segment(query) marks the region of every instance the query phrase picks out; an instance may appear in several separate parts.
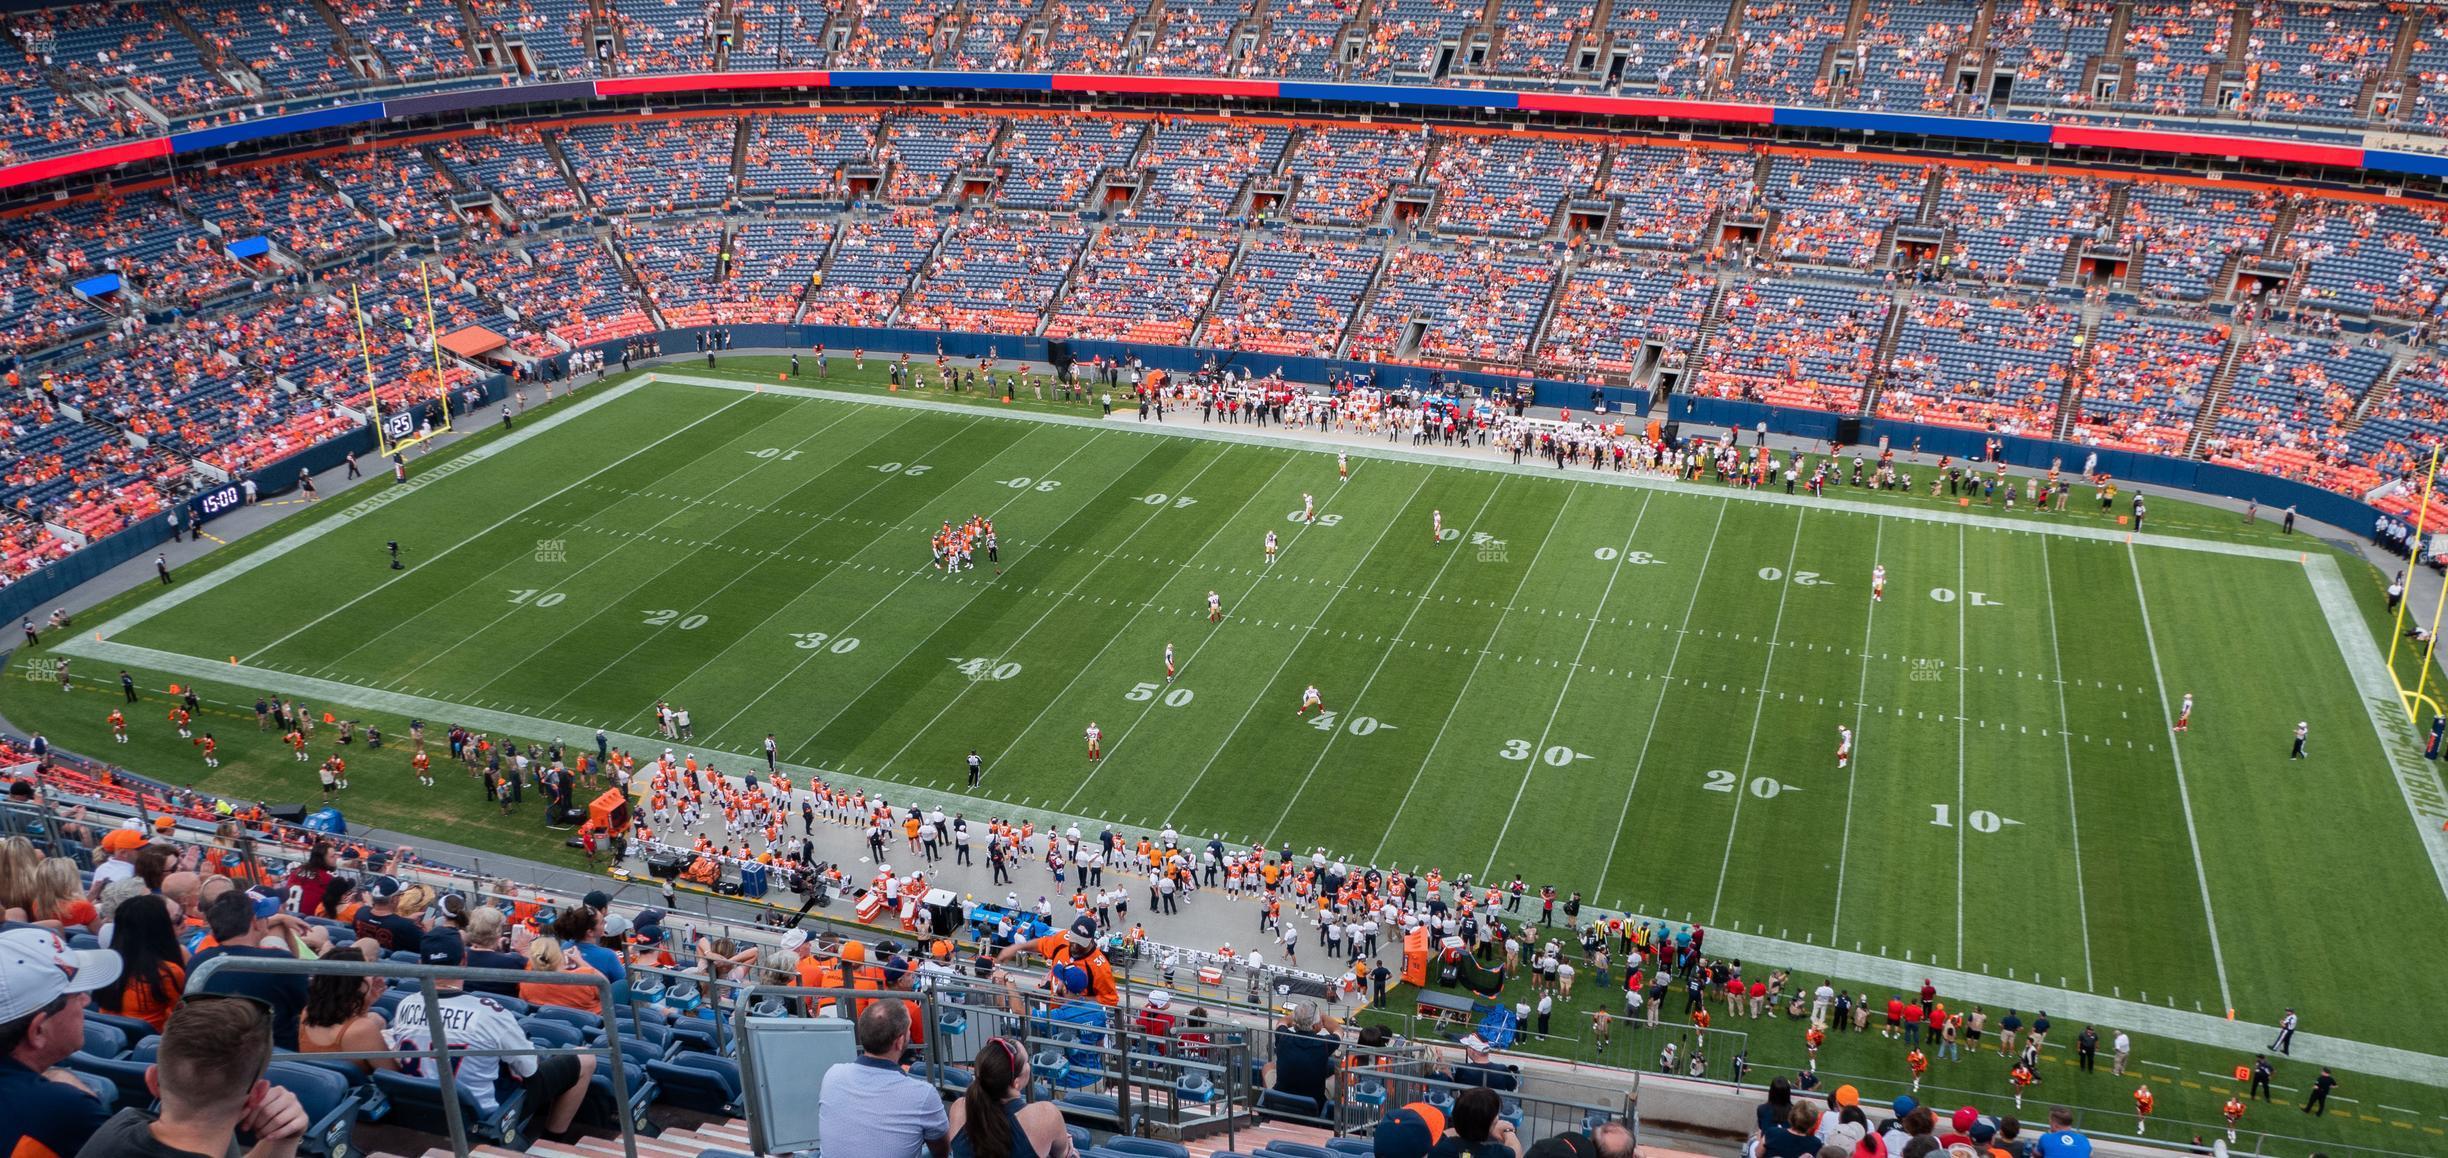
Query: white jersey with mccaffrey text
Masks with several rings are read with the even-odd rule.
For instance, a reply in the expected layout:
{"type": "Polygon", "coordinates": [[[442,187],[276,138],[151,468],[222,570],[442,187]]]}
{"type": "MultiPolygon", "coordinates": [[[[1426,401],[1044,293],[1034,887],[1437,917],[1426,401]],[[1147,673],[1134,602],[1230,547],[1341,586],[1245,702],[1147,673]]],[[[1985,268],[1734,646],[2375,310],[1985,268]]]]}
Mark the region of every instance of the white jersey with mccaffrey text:
{"type": "MultiPolygon", "coordinates": [[[[447,1029],[446,1044],[471,1049],[521,1050],[533,1048],[533,1044],[509,1010],[484,995],[461,993],[440,998],[440,1010],[447,1029]]],[[[534,1075],[539,1063],[531,1053],[504,1057],[472,1056],[457,1059],[455,1074],[459,1086],[473,1096],[483,1113],[489,1114],[498,1108],[497,1086],[502,1064],[507,1063],[512,1073],[522,1078],[534,1075]]],[[[387,1048],[398,1050],[428,1049],[433,1044],[422,1000],[402,1001],[395,1010],[393,1024],[384,1031],[387,1048]]],[[[409,1073],[433,1078],[429,1059],[405,1058],[409,1073]]]]}

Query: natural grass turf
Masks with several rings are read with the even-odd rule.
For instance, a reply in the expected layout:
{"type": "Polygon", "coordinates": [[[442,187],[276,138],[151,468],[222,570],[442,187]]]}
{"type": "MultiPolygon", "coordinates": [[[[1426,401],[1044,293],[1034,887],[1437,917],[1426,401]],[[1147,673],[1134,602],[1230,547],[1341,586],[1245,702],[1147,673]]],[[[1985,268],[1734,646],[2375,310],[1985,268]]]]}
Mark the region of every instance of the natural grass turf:
{"type": "MultiPolygon", "coordinates": [[[[574,420],[527,449],[451,478],[130,632],[124,641],[567,721],[572,742],[599,724],[640,732],[657,697],[692,707],[705,748],[748,754],[772,731],[790,760],[957,793],[968,747],[987,753],[991,800],[1331,848],[1355,858],[1551,880],[1613,907],[2208,1010],[2220,1001],[2200,883],[2207,877],[2235,1005],[2258,1020],[2291,1003],[2319,1030],[2425,1049],[2447,1025],[2420,1003],[2381,1014],[2347,987],[2301,983],[2421,959],[2443,904],[2299,566],[1678,493],[1366,459],[1339,485],[1330,454],[998,421],[999,401],[925,414],[666,386],[574,420]],[[925,566],[925,527],[995,511],[1005,568],[945,578],[925,566]],[[2160,671],[2170,697],[2191,689],[2202,704],[2183,754],[2203,866],[2197,874],[2164,723],[2160,671]],[[2311,719],[2320,761],[2288,766],[2283,722],[2311,719]],[[1837,723],[1858,727],[1860,761],[1848,777],[1831,760],[1837,723]],[[1325,730],[1291,712],[1309,682],[1339,715],[1325,730]],[[1873,610],[1865,588],[1874,560],[1890,569],[1889,599],[1873,610]],[[419,569],[392,576],[379,546],[398,537],[419,569]],[[1103,725],[1107,760],[1080,759],[1079,728],[1103,725]],[[2142,641],[2137,584],[2147,592],[2159,667],[2142,641]],[[1307,491],[1332,522],[1291,523],[1307,491]],[[1183,659],[1181,680],[1162,688],[1165,642],[1183,659]],[[1213,588],[1232,615],[1211,629],[1202,602],[1213,588]],[[1257,548],[1271,528],[1286,546],[1271,570],[1257,548]],[[1463,538],[1431,543],[1429,510],[1463,538]]],[[[528,816],[504,822],[449,773],[428,793],[407,776],[404,756],[357,753],[351,818],[547,859],[572,858],[528,816]]],[[[200,784],[242,795],[312,800],[311,772],[240,717],[221,732],[227,766],[200,784]]],[[[116,697],[13,681],[0,707],[72,748],[113,756],[100,720],[116,697]]],[[[2155,500],[2151,528],[2270,544],[2277,531],[2210,508],[2155,500]]],[[[147,706],[125,762],[182,783],[202,768],[147,706]]],[[[406,723],[360,705],[345,712],[401,736],[406,723]]],[[[205,686],[249,717],[255,691],[205,686]]]]}

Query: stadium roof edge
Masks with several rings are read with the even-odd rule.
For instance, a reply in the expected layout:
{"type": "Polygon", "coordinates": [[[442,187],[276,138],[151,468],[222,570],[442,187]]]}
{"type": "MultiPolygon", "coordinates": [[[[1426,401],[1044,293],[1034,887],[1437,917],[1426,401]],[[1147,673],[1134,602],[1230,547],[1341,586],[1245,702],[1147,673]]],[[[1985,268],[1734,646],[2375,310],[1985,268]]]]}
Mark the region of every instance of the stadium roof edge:
{"type": "Polygon", "coordinates": [[[892,89],[902,93],[1064,92],[1314,100],[1356,104],[1560,113],[1716,124],[1738,123],[1979,142],[2090,148],[2132,153],[2278,162],[2360,170],[2379,176],[2448,177],[2448,156],[2267,137],[2036,121],[1793,107],[1712,101],[1329,82],[1114,75],[865,70],[641,74],[588,81],[510,85],[335,105],[249,121],[200,128],[0,167],[0,189],[18,188],[141,161],[331,128],[438,113],[561,101],[596,101],[634,95],[752,91],[892,89]]]}

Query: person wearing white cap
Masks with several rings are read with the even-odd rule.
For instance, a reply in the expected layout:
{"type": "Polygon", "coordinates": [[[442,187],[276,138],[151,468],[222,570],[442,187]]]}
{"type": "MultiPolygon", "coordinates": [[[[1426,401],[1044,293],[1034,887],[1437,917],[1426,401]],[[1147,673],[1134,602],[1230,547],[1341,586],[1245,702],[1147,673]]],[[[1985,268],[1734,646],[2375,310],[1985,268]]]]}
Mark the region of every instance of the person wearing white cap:
{"type": "Polygon", "coordinates": [[[7,1106],[9,1126],[0,1128],[0,1138],[17,1158],[71,1158],[110,1117],[99,1099],[63,1072],[52,1068],[83,1047],[85,1016],[91,993],[118,979],[122,966],[117,954],[106,950],[70,950],[47,929],[23,928],[0,932],[0,1105],[7,1106]]]}

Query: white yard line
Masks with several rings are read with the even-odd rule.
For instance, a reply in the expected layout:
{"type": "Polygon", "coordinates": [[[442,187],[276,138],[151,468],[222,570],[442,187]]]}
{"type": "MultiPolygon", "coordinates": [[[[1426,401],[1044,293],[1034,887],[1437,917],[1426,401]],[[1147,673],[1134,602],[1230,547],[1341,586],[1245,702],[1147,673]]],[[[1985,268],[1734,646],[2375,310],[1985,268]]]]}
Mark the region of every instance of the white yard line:
{"type": "MultiPolygon", "coordinates": [[[[2206,873],[2184,773],[2180,745],[2171,742],[2170,751],[2205,915],[2210,947],[2221,990],[2221,1007],[2232,1011],[2234,1004],[2224,961],[2206,873]]],[[[2163,725],[2173,737],[2173,721],[2171,703],[2155,643],[2155,633],[2151,624],[2137,553],[2129,549],[2126,553],[2133,576],[2147,645],[2162,708],[2163,725]]]]}
{"type": "MultiPolygon", "coordinates": [[[[889,484],[900,476],[879,474],[876,480],[853,496],[837,504],[832,511],[809,519],[804,528],[768,555],[786,553],[819,528],[830,524],[844,512],[855,509],[858,503],[877,490],[889,484]]],[[[754,571],[758,564],[753,562],[733,570],[731,577],[714,590],[699,597],[686,611],[693,613],[702,609],[754,571]]],[[[618,670],[638,651],[657,638],[652,632],[641,635],[638,641],[616,658],[599,666],[598,676],[618,670]]],[[[887,429],[855,450],[845,453],[836,459],[836,465],[845,464],[901,429],[904,423],[887,429]]],[[[921,461],[976,426],[975,420],[963,424],[946,434],[944,438],[911,461],[921,461]]],[[[768,614],[735,639],[735,643],[753,637],[757,631],[788,607],[792,601],[779,601],[768,614]]],[[[594,682],[593,678],[575,682],[550,704],[542,708],[542,714],[548,715],[562,703],[594,682]]],[[[753,509],[722,531],[707,537],[709,544],[734,530],[763,511],[753,509]]],[[[691,509],[713,499],[714,495],[745,479],[748,475],[743,476],[686,506],[691,509]]],[[[828,423],[789,449],[795,450],[805,446],[841,419],[836,418],[833,423],[828,423]]],[[[817,475],[794,487],[784,499],[796,494],[830,472],[820,470],[817,475]]],[[[688,674],[692,677],[701,672],[723,653],[731,649],[726,645],[688,674]]],[[[785,456],[779,455],[770,458],[759,458],[758,467],[774,462],[784,461],[785,456]]],[[[694,552],[680,556],[672,566],[679,566],[694,558],[694,552]]],[[[650,716],[654,709],[649,707],[631,717],[650,716]]],[[[671,566],[656,574],[656,579],[670,572],[671,566]]],[[[972,468],[972,473],[984,465],[982,461],[972,468]]],[[[965,475],[955,485],[969,477],[965,475]]],[[[583,624],[571,627],[573,631],[583,624]]]]}
{"type": "MultiPolygon", "coordinates": [[[[1256,685],[1257,689],[1249,704],[1196,774],[1189,778],[1181,795],[1167,808],[1156,814],[1155,819],[1164,823],[1188,800],[1228,745],[1230,738],[1241,730],[1267,694],[1281,678],[1283,671],[1328,612],[1350,587],[1350,582],[1399,520],[1400,511],[1406,510],[1431,476],[1423,471],[1413,490],[1395,509],[1397,516],[1386,519],[1376,539],[1357,557],[1350,572],[1307,624],[1268,677],[1256,685]]],[[[1266,839],[1272,834],[1259,834],[1258,839],[1266,839]]]]}
{"type": "MultiPolygon", "coordinates": [[[[1763,666],[1755,711],[1742,762],[1742,772],[1733,792],[1734,804],[1725,851],[1721,859],[1720,874],[1712,901],[1708,924],[1715,926],[1736,843],[1743,800],[1751,793],[1747,791],[1759,730],[1767,700],[1766,690],[1776,657],[1776,650],[1771,648],[1763,666]]],[[[1773,639],[1781,633],[1782,617],[1788,604],[1792,583],[1779,584],[1780,595],[1778,608],[1769,635],[1773,639]]],[[[1798,554],[1799,540],[1807,516],[1797,513],[1796,527],[1784,572],[1790,577],[1798,554]]]]}
{"type": "MultiPolygon", "coordinates": [[[[1840,935],[1846,873],[1849,857],[1850,831],[1859,772],[1865,750],[1859,742],[1866,723],[1866,686],[1872,663],[1870,648],[1878,601],[1868,602],[1861,655],[1863,661],[1855,698],[1856,720],[1853,729],[1857,745],[1847,777],[1845,803],[1841,830],[1835,906],[1831,924],[1830,945],[1837,944],[1840,935]]],[[[1878,567],[1883,543],[1884,521],[1878,521],[1874,528],[1873,565],[1878,567]]]]}
{"type": "Polygon", "coordinates": [[[1604,888],[1615,860],[1614,851],[1620,847],[1636,790],[1648,753],[1653,745],[1664,704],[1670,695],[1674,666],[1683,644],[1690,636],[1689,626],[1700,593],[1706,586],[1706,569],[1721,531],[1724,517],[1731,504],[1721,502],[1688,599],[1686,608],[1667,661],[1661,673],[1661,686],[1632,771],[1627,783],[1625,798],[1615,834],[1604,847],[1607,851],[1597,886],[1590,894],[1591,904],[1603,904],[1604,888]]]}
{"type": "MultiPolygon", "coordinates": [[[[2055,679],[2060,721],[2059,733],[2065,762],[2072,861],[2077,889],[2078,923],[2081,927],[2086,990],[2095,985],[2087,915],[2087,896],[2084,888],[2078,810],[2075,799],[2074,763],[2071,748],[2070,721],[2061,669],[2055,679]]],[[[2054,610],[2053,583],[2046,538],[2041,538],[2042,573],[2053,667],[2061,666],[2060,647],[2054,610]]]]}
{"type": "MultiPolygon", "coordinates": [[[[709,421],[750,400],[745,396],[646,444],[592,472],[561,487],[408,568],[399,578],[404,578],[448,556],[556,498],[709,421]]],[[[300,634],[315,627],[389,585],[377,584],[342,604],[318,616],[240,659],[242,663],[251,662],[300,634]]],[[[614,399],[617,395],[605,394],[589,400],[590,406],[554,416],[555,421],[529,427],[529,436],[547,430],[614,399]]],[[[489,457],[524,439],[515,433],[478,449],[464,458],[489,457]]],[[[299,533],[325,533],[358,516],[355,508],[339,517],[323,520],[299,533]]],[[[271,549],[255,553],[248,561],[260,566],[260,561],[277,553],[285,553],[298,535],[291,535],[271,549]]],[[[215,585],[243,571],[239,567],[221,568],[208,577],[215,585]]],[[[146,603],[147,617],[163,606],[159,601],[146,603]]]]}
{"type": "Polygon", "coordinates": [[[1954,682],[1958,688],[1958,750],[1957,789],[1952,816],[1955,834],[1957,866],[1955,895],[1955,966],[1962,969],[1966,918],[1965,906],[1966,874],[1965,833],[1970,826],[1965,811],[1967,779],[1966,750],[1968,731],[1968,650],[1966,640],[1966,622],[1969,599],[1966,593],[1966,574],[1968,566],[1968,534],[1959,526],[1958,545],[1958,578],[1954,603],[1958,611],[1958,648],[1954,682]]]}
{"type": "Polygon", "coordinates": [[[2398,693],[2398,687],[2332,555],[2314,552],[2305,558],[2307,575],[2368,716],[2443,892],[2448,894],[2448,790],[2444,790],[2436,764],[2420,757],[2422,742],[2398,693]]]}
{"type": "MultiPolygon", "coordinates": [[[[1555,723],[1567,699],[1574,679],[1580,670],[1590,642],[1601,619],[1596,612],[1604,609],[1625,564],[1625,557],[1631,553],[1631,546],[1650,503],[1645,498],[1623,546],[1619,550],[1613,567],[1580,643],[1566,672],[1564,681],[1536,742],[1531,749],[1531,754],[1525,762],[1524,774],[1496,838],[1492,843],[1488,861],[1478,879],[1482,881],[1488,880],[1512,821],[1517,813],[1519,804],[1526,793],[1527,785],[1536,768],[1540,753],[1545,752],[1555,723]]],[[[1421,773],[1415,773],[1414,788],[1426,767],[1426,761],[1422,762],[1421,773]]],[[[1567,507],[1572,496],[1580,492],[1579,486],[1568,492],[1567,507]]],[[[1456,701],[1456,708],[1470,702],[1466,696],[1456,701]]],[[[1460,712],[1449,713],[1447,723],[1460,712]]],[[[1562,512],[1560,508],[1556,521],[1560,525],[1562,512]]],[[[1545,550],[1546,540],[1542,540],[1541,553],[1545,550]]],[[[1513,602],[1509,596],[1504,604],[1508,606],[1513,602]]],[[[1526,580],[1528,573],[1527,568],[1522,579],[1526,580]]],[[[1548,538],[1552,539],[1552,525],[1548,538]]],[[[1536,565],[1535,555],[1531,567],[1536,565]]],[[[1473,674],[1478,669],[1474,663],[1473,674]]],[[[1439,739],[1444,734],[1440,728],[1439,739]]],[[[1503,621],[1500,615],[1499,627],[1503,621]]],[[[1392,827],[1389,823],[1389,835],[1392,827]]],[[[1517,593],[1520,586],[1517,582],[1517,593]]]]}
{"type": "MultiPolygon", "coordinates": [[[[1405,635],[1454,561],[1463,551],[1463,541],[1457,537],[1451,544],[1444,559],[1395,633],[1387,642],[1386,649],[1344,711],[1345,719],[1357,712],[1386,663],[1400,646],[1405,635]]],[[[1294,791],[1287,796],[1284,810],[1264,832],[1269,837],[1281,830],[1310,782],[1347,729],[1338,728],[1333,731],[1294,791]]],[[[1489,491],[1481,506],[1468,521],[1459,525],[1465,528],[1477,526],[1505,484],[1505,480],[1500,480],[1489,491]]],[[[1388,519],[1389,525],[1398,520],[1388,519]]]]}
{"type": "MultiPolygon", "coordinates": [[[[911,651],[884,668],[854,695],[844,699],[840,707],[802,741],[793,747],[785,759],[793,759],[835,722],[893,672],[897,670],[915,654],[915,647],[923,646],[932,634],[920,638],[911,651]]],[[[808,655],[802,657],[781,677],[772,681],[751,700],[716,729],[705,734],[710,738],[742,717],[774,690],[786,685],[811,661],[824,652],[820,649],[811,649],[808,655]]],[[[891,606],[892,597],[905,587],[928,573],[929,567],[913,566],[905,577],[882,597],[873,601],[852,620],[834,633],[837,638],[866,620],[870,614],[891,606]]],[[[1097,439],[1093,436],[1083,440],[1051,468],[1035,477],[1044,478],[1061,469],[1097,439]]],[[[945,614],[947,620],[962,613],[992,586],[979,581],[968,598],[945,614]]],[[[990,463],[997,461],[1022,440],[1016,440],[1002,452],[989,456],[972,469],[970,476],[990,463]]],[[[994,511],[998,519],[1010,506],[1032,492],[1022,491],[994,511]]],[[[1121,473],[1126,474],[1145,459],[1144,455],[1121,473]]],[[[1028,556],[1016,556],[1012,564],[1015,568],[1019,560],[1028,556]]],[[[965,475],[954,486],[967,482],[969,475],[965,475]]],[[[1065,521],[1077,514],[1075,510],[1072,515],[1065,516],[1065,521]]],[[[1093,502],[1096,496],[1091,496],[1086,502],[1093,502]]],[[[1034,554],[1036,549],[1031,547],[1030,554],[1034,554]]]]}
{"type": "MultiPolygon", "coordinates": [[[[1055,705],[1065,699],[1090,670],[1094,670],[1107,654],[1154,604],[1143,600],[1121,627],[1099,649],[1014,737],[1007,750],[1020,751],[1026,738],[1043,722],[1055,705]]],[[[1188,554],[1193,560],[1211,548],[1219,537],[1253,505],[1297,458],[1289,455],[1235,510],[1219,521],[1210,535],[1188,554]]],[[[1060,806],[1067,811],[1095,778],[1112,762],[1112,756],[1161,699],[1161,695],[1148,698],[1141,710],[1060,806]]],[[[1207,642],[1215,637],[1211,630],[1199,640],[1177,666],[1180,673],[1187,673],[1207,642]]],[[[1304,523],[1291,539],[1293,545],[1311,524],[1304,523]]],[[[1264,570],[1250,588],[1251,592],[1267,578],[1264,570]]],[[[1186,560],[1173,578],[1191,569],[1186,560]]],[[[1329,504],[1335,492],[1329,492],[1329,504]]]]}
{"type": "MultiPolygon", "coordinates": [[[[1042,613],[994,657],[999,662],[1045,623],[1112,560],[1106,559],[1090,565],[1069,589],[1047,602],[1042,613]]],[[[979,686],[979,681],[973,680],[961,685],[939,708],[926,724],[915,730],[893,754],[876,767],[876,775],[883,775],[922,737],[935,735],[935,726],[965,698],[967,692],[979,686]]],[[[1146,529],[1162,521],[1175,507],[1157,507],[1115,545],[1117,553],[1146,529]]],[[[1229,453],[1217,453],[1178,489],[1177,493],[1186,492],[1215,465],[1229,457],[1229,453]]],[[[1088,500],[1080,509],[1085,510],[1121,483],[1127,471],[1088,500]]]]}

